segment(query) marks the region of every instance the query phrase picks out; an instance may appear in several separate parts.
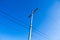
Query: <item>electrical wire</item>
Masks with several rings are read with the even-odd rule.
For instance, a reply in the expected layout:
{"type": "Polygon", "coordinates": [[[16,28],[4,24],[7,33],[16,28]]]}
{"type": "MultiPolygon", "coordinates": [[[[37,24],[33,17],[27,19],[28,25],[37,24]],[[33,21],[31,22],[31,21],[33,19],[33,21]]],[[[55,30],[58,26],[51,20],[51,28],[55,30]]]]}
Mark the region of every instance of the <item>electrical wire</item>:
{"type": "MultiPolygon", "coordinates": [[[[19,25],[22,25],[22,24],[20,24],[19,22],[14,21],[14,20],[17,20],[17,19],[12,16],[0,10],[1,13],[3,13],[5,15],[9,16],[7,17],[9,20],[19,25]],[[13,18],[14,20],[11,20],[10,18],[13,18]],[[9,19],[8,17],[10,17],[9,19]]],[[[30,26],[23,22],[22,20],[18,20],[18,21],[21,21],[24,25],[23,26],[24,28],[30,29],[28,28],[30,26]],[[27,27],[28,26],[28,27],[27,27]]],[[[45,34],[36,29],[36,28],[34,28],[36,30],[36,33],[45,35],[45,36],[48,36],[45,34]]],[[[48,39],[47,37],[44,37],[45,38],[48,39]]],[[[0,14],[1,15],[1,14],[0,14]]]]}

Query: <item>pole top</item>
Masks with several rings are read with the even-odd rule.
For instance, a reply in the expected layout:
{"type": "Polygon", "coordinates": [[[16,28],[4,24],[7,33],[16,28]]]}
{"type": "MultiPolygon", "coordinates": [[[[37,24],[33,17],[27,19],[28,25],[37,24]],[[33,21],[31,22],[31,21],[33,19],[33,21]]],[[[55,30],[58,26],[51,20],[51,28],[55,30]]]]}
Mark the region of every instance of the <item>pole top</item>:
{"type": "Polygon", "coordinates": [[[39,9],[37,7],[36,9],[32,11],[32,12],[28,17],[30,18],[32,15],[33,14],[39,9]]]}
{"type": "Polygon", "coordinates": [[[31,12],[33,12],[33,14],[39,9],[37,8],[31,12]]]}

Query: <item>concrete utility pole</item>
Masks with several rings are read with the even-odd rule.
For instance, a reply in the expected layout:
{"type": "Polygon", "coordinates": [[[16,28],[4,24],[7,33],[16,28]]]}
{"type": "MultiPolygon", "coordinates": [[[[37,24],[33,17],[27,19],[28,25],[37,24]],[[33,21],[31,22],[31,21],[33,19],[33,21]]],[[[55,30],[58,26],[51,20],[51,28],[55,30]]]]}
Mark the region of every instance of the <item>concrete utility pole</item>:
{"type": "Polygon", "coordinates": [[[33,15],[38,9],[37,7],[36,9],[32,11],[33,12],[29,15],[30,21],[30,26],[29,31],[28,40],[31,40],[32,31],[32,27],[33,15]]]}

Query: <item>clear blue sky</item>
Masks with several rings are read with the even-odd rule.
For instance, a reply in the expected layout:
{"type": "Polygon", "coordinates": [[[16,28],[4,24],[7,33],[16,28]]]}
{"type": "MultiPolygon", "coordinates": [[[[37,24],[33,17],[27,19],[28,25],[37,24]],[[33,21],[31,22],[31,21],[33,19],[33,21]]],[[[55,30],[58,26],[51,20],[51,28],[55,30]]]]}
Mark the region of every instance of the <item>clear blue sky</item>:
{"type": "Polygon", "coordinates": [[[32,40],[60,40],[60,30],[59,32],[60,28],[60,0],[0,0],[0,40],[28,40],[28,35],[29,29],[27,29],[30,27],[28,26],[27,25],[29,25],[30,21],[28,17],[32,10],[36,9],[34,8],[39,8],[39,9],[36,13],[35,15],[34,13],[33,27],[32,36],[32,40]],[[40,31],[38,34],[38,29],[40,31]],[[39,33],[41,32],[45,34],[43,34],[39,33]],[[27,28],[25,27],[29,27],[28,28],[27,28]],[[24,24],[28,24],[26,25],[24,24]],[[35,28],[37,29],[34,29],[35,28]]]}

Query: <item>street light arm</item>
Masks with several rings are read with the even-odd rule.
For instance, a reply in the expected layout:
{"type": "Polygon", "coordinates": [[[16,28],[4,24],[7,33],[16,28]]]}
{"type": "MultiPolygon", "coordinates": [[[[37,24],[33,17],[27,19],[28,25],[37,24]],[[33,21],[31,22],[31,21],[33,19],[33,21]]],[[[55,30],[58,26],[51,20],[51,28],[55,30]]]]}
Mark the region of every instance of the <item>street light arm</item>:
{"type": "Polygon", "coordinates": [[[34,14],[38,9],[39,8],[37,8],[31,12],[34,14]]]}
{"type": "Polygon", "coordinates": [[[32,15],[33,14],[39,9],[37,7],[36,9],[32,11],[32,12],[28,17],[30,18],[32,15]]]}

